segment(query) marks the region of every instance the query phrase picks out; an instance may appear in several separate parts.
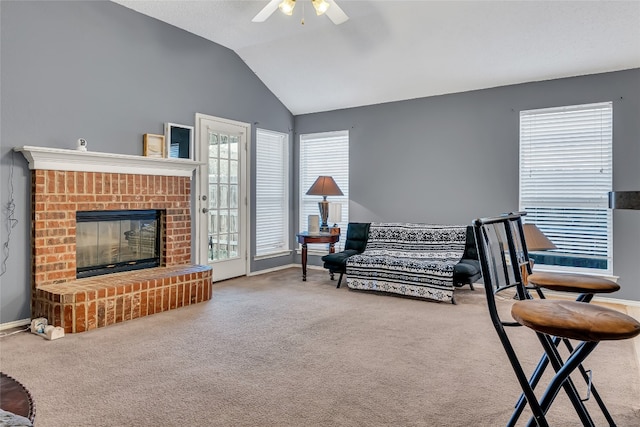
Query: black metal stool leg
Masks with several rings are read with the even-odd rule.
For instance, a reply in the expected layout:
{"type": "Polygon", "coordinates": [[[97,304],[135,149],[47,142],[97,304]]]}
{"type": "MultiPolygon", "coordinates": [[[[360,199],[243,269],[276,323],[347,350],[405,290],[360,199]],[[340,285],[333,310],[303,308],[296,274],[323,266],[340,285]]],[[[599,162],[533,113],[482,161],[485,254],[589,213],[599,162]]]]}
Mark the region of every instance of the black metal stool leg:
{"type": "MultiPolygon", "coordinates": [[[[598,344],[598,342],[585,341],[580,343],[576,349],[567,360],[560,368],[548,386],[540,401],[540,406],[544,413],[546,414],[561,387],[567,388],[567,384],[571,384],[569,376],[595,348],[598,344]]],[[[578,397],[581,408],[577,407],[575,408],[582,422],[583,426],[594,426],[593,420],[590,417],[583,404],[578,397]]],[[[546,350],[557,351],[549,341],[544,345],[546,350]]],[[[536,421],[532,416],[526,426],[530,427],[534,426],[536,421]]],[[[551,358],[552,365],[555,365],[554,357],[551,358]]],[[[566,391],[571,399],[573,393],[566,391]]]]}
{"type": "Polygon", "coordinates": [[[339,278],[336,288],[340,288],[342,277],[343,279],[343,274],[345,273],[341,272],[339,278]]]}
{"type": "MultiPolygon", "coordinates": [[[[589,375],[585,369],[582,364],[577,367],[586,383],[590,386],[590,391],[599,407],[600,407],[602,413],[609,424],[610,427],[615,427],[616,424],[602,399],[599,394],[589,375]]],[[[563,341],[568,350],[572,353],[574,350],[570,340],[564,338],[563,341]]]]}

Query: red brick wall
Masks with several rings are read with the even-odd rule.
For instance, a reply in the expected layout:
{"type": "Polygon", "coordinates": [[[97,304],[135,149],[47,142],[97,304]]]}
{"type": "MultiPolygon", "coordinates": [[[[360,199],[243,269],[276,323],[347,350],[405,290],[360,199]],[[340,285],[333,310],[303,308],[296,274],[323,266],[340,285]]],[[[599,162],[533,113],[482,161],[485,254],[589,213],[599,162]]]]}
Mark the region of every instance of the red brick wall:
{"type": "Polygon", "coordinates": [[[162,220],[161,266],[169,267],[189,264],[191,259],[190,177],[183,177],[65,171],[35,170],[32,175],[32,252],[33,256],[32,275],[32,296],[38,287],[76,280],[76,211],[144,209],[163,210],[162,220]]]}

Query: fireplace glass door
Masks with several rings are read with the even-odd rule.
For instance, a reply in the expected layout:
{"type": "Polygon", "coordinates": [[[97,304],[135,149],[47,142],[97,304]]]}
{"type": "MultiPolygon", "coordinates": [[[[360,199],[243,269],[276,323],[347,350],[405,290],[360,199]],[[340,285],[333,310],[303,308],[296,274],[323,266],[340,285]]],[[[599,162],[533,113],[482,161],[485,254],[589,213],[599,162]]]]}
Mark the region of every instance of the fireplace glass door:
{"type": "Polygon", "coordinates": [[[77,274],[78,278],[159,266],[160,254],[159,212],[155,210],[134,210],[132,211],[99,211],[77,212],[76,223],[76,252],[77,274]]]}

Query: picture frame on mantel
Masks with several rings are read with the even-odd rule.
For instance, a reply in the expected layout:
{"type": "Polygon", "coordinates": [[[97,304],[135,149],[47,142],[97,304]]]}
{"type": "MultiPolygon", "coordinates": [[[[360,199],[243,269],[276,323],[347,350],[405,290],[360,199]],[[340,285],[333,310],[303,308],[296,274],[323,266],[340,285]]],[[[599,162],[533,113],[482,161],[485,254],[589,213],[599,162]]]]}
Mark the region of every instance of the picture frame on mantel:
{"type": "Polygon", "coordinates": [[[165,158],[165,136],[157,134],[144,134],[143,143],[143,155],[148,157],[165,158]]]}
{"type": "Polygon", "coordinates": [[[194,159],[194,126],[183,125],[172,123],[166,123],[165,128],[166,152],[168,158],[194,159]]]}

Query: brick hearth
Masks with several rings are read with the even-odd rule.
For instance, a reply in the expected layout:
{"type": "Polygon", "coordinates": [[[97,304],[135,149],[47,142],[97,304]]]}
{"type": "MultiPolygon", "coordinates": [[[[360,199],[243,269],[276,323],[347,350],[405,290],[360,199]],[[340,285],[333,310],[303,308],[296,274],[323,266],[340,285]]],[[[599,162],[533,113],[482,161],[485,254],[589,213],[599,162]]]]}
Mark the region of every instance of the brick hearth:
{"type": "Polygon", "coordinates": [[[191,265],[190,177],[186,176],[145,175],[126,173],[88,172],[35,169],[32,173],[32,317],[47,317],[50,324],[63,327],[66,333],[80,332],[208,300],[211,296],[212,269],[207,266],[191,265]],[[161,267],[80,279],[76,279],[76,212],[96,210],[127,210],[132,209],[161,209],[161,267]]]}

